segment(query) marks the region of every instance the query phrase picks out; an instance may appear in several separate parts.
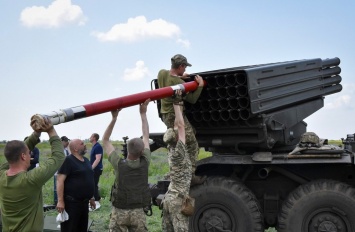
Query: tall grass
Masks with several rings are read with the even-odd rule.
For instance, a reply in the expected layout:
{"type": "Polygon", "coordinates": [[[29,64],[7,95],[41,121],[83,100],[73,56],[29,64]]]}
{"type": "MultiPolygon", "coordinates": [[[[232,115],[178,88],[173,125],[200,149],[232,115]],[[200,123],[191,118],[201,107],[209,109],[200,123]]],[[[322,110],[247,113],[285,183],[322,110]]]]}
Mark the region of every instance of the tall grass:
{"type": "MultiPolygon", "coordinates": [[[[101,206],[100,208],[89,213],[89,217],[93,222],[90,228],[91,231],[96,232],[108,231],[111,208],[111,204],[109,200],[111,188],[114,181],[114,173],[113,168],[108,161],[106,153],[104,155],[103,163],[104,167],[104,170],[99,182],[100,193],[102,198],[100,202],[101,206]]],[[[169,171],[166,149],[161,148],[152,153],[151,162],[149,170],[149,183],[155,183],[159,180],[163,179],[163,176],[169,171]]],[[[153,206],[153,215],[147,218],[148,228],[150,232],[161,232],[161,211],[155,206],[153,206]]],[[[54,191],[53,193],[54,181],[52,177],[43,187],[43,198],[44,204],[51,205],[54,201],[54,191]]],[[[43,142],[37,145],[40,150],[40,163],[44,161],[50,154],[50,147],[48,142],[43,142]]],[[[4,144],[0,144],[0,164],[6,161],[3,154],[4,144]]],[[[212,154],[201,149],[200,151],[199,158],[206,158],[212,154]]],[[[122,149],[121,142],[113,142],[117,152],[122,149]]],[[[58,213],[54,210],[45,212],[45,215],[52,216],[56,216],[58,213]]],[[[90,151],[92,146],[90,143],[87,143],[88,153],[85,157],[89,158],[90,151]]],[[[275,232],[275,229],[271,228],[267,232],[275,232]]]]}

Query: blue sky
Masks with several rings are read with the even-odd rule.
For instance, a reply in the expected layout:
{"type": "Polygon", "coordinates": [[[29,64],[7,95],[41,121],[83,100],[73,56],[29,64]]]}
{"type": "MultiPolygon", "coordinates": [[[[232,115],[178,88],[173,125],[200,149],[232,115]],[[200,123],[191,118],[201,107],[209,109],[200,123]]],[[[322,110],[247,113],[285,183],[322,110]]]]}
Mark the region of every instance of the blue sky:
{"type": "MultiPolygon", "coordinates": [[[[44,113],[124,96],[149,90],[151,81],[161,68],[170,69],[170,57],[178,53],[184,54],[192,65],[186,71],[190,73],[248,65],[303,59],[340,57],[341,61],[343,91],[325,97],[325,107],[304,120],[308,123],[308,131],[315,131],[321,138],[338,139],[355,132],[352,120],[355,115],[353,99],[355,98],[354,84],[355,62],[355,1],[304,0],[294,1],[201,1],[168,1],[164,0],[148,1],[106,1],[42,0],[10,1],[0,0],[0,69],[2,105],[0,109],[0,140],[22,139],[32,131],[29,125],[31,115],[38,113],[44,113]]],[[[57,132],[70,138],[87,139],[94,131],[102,135],[111,117],[110,112],[95,116],[62,124],[56,126],[57,132]]],[[[134,137],[141,135],[141,124],[137,106],[122,109],[112,139],[120,139],[124,136],[134,137]]],[[[158,117],[155,103],[150,103],[148,110],[148,117],[151,132],[163,132],[166,128],[158,117]]],[[[43,139],[49,138],[43,135],[43,139]]]]}

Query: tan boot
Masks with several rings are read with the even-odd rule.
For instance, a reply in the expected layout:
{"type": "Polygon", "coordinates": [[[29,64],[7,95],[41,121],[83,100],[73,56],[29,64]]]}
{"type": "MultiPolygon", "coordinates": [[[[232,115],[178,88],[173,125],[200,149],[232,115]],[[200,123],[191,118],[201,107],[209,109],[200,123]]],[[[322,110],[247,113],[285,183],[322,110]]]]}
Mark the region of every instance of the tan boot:
{"type": "Polygon", "coordinates": [[[191,179],[191,181],[190,186],[199,185],[204,183],[204,182],[207,178],[207,176],[197,176],[193,175],[191,179]]]}

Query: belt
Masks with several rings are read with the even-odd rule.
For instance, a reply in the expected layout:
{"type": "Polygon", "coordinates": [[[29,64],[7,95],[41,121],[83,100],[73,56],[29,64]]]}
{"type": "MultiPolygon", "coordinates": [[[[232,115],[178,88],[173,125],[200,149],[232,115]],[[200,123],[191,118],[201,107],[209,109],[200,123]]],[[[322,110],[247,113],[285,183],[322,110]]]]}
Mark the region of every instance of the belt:
{"type": "Polygon", "coordinates": [[[72,202],[87,202],[91,199],[87,199],[81,200],[75,199],[75,198],[69,195],[65,195],[65,200],[72,202]]]}

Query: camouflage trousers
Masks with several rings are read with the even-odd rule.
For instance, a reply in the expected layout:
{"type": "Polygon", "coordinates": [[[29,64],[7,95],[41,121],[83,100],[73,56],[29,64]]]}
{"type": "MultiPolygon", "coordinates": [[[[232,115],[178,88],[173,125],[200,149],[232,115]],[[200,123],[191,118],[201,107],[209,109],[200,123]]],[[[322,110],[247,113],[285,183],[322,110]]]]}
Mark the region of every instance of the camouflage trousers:
{"type": "Polygon", "coordinates": [[[143,210],[143,208],[131,209],[119,209],[115,207],[112,207],[111,216],[110,214],[109,231],[112,232],[148,232],[148,229],[146,221],[146,216],[143,210]]]}
{"type": "MultiPolygon", "coordinates": [[[[195,130],[192,126],[188,120],[185,115],[183,115],[185,124],[186,143],[187,149],[192,167],[192,173],[193,177],[196,169],[196,161],[198,157],[199,149],[198,143],[196,138],[195,135],[195,130]]],[[[164,122],[168,129],[169,128],[174,128],[175,114],[173,113],[165,113],[167,114],[162,114],[162,117],[164,122]]]]}
{"type": "Polygon", "coordinates": [[[165,196],[163,203],[163,210],[162,227],[162,231],[165,232],[188,232],[189,221],[189,217],[186,216],[181,213],[182,202],[182,198],[168,192],[165,196]]]}

